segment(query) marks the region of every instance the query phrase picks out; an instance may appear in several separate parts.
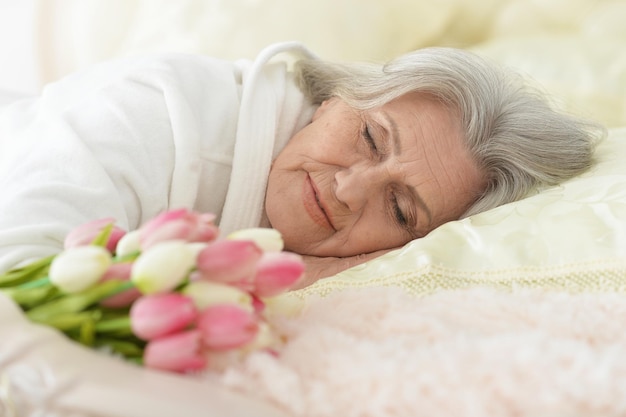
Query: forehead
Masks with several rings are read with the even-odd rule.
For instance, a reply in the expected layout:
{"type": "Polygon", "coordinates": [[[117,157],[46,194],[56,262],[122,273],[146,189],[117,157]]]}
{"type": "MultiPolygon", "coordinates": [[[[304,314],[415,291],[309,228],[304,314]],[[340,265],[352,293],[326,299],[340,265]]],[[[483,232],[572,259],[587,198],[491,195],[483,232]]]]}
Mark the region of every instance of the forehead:
{"type": "Polygon", "coordinates": [[[485,183],[484,173],[467,147],[460,117],[457,112],[432,96],[418,93],[411,93],[391,101],[371,112],[371,117],[383,123],[392,141],[398,141],[397,148],[402,149],[398,156],[398,160],[404,171],[405,179],[420,195],[433,214],[433,228],[442,223],[459,217],[482,191],[485,183]]]}
{"type": "Polygon", "coordinates": [[[414,132],[425,139],[433,139],[439,137],[436,141],[442,141],[460,143],[463,135],[460,119],[457,112],[435,97],[424,93],[410,93],[399,97],[373,110],[374,114],[378,113],[391,123],[395,123],[397,127],[406,130],[411,128],[421,130],[421,132],[414,132]]]}

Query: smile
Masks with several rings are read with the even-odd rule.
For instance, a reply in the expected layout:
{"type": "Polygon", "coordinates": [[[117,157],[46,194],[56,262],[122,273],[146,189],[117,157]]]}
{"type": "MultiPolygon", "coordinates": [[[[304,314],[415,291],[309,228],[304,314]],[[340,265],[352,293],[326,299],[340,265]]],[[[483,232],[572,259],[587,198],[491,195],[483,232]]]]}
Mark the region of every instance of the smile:
{"type": "Polygon", "coordinates": [[[333,230],[335,229],[326,211],[323,206],[323,202],[320,201],[318,190],[308,174],[307,173],[303,186],[302,198],[305,209],[314,222],[322,227],[333,230]]]}

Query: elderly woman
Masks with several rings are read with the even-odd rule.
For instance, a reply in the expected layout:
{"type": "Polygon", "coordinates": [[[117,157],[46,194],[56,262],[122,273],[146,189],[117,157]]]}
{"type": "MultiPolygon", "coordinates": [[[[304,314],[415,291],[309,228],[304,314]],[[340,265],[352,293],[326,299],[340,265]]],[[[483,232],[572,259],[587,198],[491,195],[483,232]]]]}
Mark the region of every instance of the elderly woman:
{"type": "Polygon", "coordinates": [[[102,64],[46,87],[39,98],[20,101],[0,111],[0,270],[61,250],[64,235],[75,225],[100,217],[114,217],[122,228],[133,229],[163,210],[180,207],[215,213],[223,233],[254,226],[274,227],[284,235],[286,249],[304,255],[308,265],[307,284],[421,237],[441,224],[521,198],[535,186],[558,184],[590,167],[594,145],[604,131],[596,125],[557,112],[516,77],[465,51],[439,48],[425,49],[405,55],[383,66],[358,64],[332,64],[316,58],[299,44],[287,43],[268,46],[255,61],[226,62],[202,56],[172,55],[133,58],[102,64]],[[270,61],[285,51],[300,57],[291,71],[285,63],[270,61]]]}

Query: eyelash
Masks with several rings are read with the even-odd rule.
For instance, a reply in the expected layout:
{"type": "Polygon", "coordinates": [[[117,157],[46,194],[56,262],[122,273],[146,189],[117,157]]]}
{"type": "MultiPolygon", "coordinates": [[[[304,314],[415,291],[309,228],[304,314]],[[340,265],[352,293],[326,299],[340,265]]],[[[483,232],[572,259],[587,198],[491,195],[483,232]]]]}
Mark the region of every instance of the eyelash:
{"type": "Polygon", "coordinates": [[[407,219],[403,212],[402,211],[398,202],[395,194],[392,194],[392,203],[394,211],[395,218],[398,223],[399,224],[403,227],[407,227],[408,225],[407,219]]]}
{"type": "MultiPolygon", "coordinates": [[[[390,199],[392,203],[394,216],[398,224],[404,228],[408,226],[407,218],[401,209],[396,196],[393,192],[390,199]]],[[[363,129],[362,134],[363,139],[366,143],[369,148],[373,153],[378,154],[379,152],[375,142],[369,130],[369,126],[365,125],[363,129]]]]}
{"type": "Polygon", "coordinates": [[[378,149],[374,140],[369,130],[369,126],[365,125],[362,132],[362,136],[364,140],[372,152],[378,154],[378,149]]]}

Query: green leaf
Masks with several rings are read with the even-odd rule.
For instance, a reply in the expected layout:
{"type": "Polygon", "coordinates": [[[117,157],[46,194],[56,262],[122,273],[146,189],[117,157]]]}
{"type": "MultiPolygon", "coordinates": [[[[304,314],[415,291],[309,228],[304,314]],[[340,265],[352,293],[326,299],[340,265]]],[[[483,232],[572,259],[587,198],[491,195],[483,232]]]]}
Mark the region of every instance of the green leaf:
{"type": "Polygon", "coordinates": [[[99,234],[95,237],[91,243],[91,245],[105,247],[108,242],[114,227],[114,223],[110,223],[108,224],[102,228],[99,234]]]}
{"type": "Polygon", "coordinates": [[[65,332],[69,332],[81,328],[85,322],[94,322],[100,318],[100,312],[95,310],[76,313],[60,314],[36,322],[58,329],[65,332]]]}
{"type": "Polygon", "coordinates": [[[112,262],[116,263],[123,263],[135,261],[140,255],[142,251],[137,251],[122,255],[121,256],[115,255],[112,262]]]}
{"type": "Polygon", "coordinates": [[[46,275],[47,275],[50,264],[56,255],[52,255],[33,262],[23,267],[14,269],[0,275],[0,288],[5,288],[15,286],[38,279],[46,275]]]}
{"type": "Polygon", "coordinates": [[[55,287],[51,285],[41,286],[31,288],[21,288],[17,287],[4,289],[0,290],[7,295],[20,306],[23,310],[27,311],[36,306],[46,302],[58,294],[59,290],[55,287]]]}
{"type": "Polygon", "coordinates": [[[25,314],[33,320],[38,321],[60,314],[80,312],[92,305],[109,296],[114,295],[127,289],[132,287],[132,283],[115,280],[111,280],[95,285],[79,293],[66,295],[33,308],[25,314]]]}

